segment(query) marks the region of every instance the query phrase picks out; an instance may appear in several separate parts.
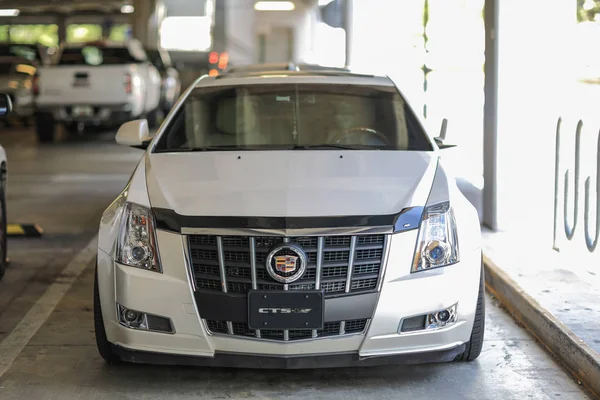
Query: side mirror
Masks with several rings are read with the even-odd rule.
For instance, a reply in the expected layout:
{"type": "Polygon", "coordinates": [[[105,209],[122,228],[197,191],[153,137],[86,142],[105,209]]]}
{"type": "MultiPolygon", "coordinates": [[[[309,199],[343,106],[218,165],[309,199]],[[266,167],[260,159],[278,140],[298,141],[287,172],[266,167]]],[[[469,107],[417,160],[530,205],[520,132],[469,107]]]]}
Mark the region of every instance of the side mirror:
{"type": "Polygon", "coordinates": [[[0,117],[5,116],[11,113],[12,111],[12,102],[10,98],[7,94],[3,93],[0,93],[0,117]]]}
{"type": "Polygon", "coordinates": [[[440,132],[440,135],[434,139],[437,145],[440,149],[444,149],[449,148],[456,147],[456,145],[449,144],[445,144],[444,142],[446,138],[447,129],[448,121],[445,117],[442,121],[440,132]]]}
{"type": "Polygon", "coordinates": [[[147,119],[141,119],[128,122],[122,125],[119,129],[116,135],[116,142],[119,144],[142,149],[146,149],[152,140],[149,129],[147,119]]]}

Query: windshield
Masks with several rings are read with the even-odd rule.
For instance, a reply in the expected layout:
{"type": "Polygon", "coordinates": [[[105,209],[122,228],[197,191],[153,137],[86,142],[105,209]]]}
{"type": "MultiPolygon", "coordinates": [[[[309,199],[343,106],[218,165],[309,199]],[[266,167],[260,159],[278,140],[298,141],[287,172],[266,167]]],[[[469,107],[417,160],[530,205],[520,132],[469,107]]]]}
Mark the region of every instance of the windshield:
{"type": "Polygon", "coordinates": [[[34,46],[29,45],[11,44],[0,44],[0,57],[15,56],[21,57],[25,58],[30,61],[40,60],[40,55],[38,49],[34,46]]]}
{"type": "Polygon", "coordinates": [[[138,60],[131,55],[128,48],[122,47],[109,47],[86,46],[79,48],[66,48],[62,53],[59,61],[59,65],[86,65],[90,66],[111,65],[128,64],[141,62],[143,60],[138,60]]]}
{"type": "Polygon", "coordinates": [[[335,149],[335,148],[397,150],[432,150],[432,145],[409,107],[394,87],[356,85],[306,84],[263,84],[255,85],[194,89],[158,141],[155,152],[206,150],[335,149]]]}
{"type": "Polygon", "coordinates": [[[7,75],[13,73],[14,69],[14,67],[13,63],[5,63],[0,61],[0,75],[7,75]]]}

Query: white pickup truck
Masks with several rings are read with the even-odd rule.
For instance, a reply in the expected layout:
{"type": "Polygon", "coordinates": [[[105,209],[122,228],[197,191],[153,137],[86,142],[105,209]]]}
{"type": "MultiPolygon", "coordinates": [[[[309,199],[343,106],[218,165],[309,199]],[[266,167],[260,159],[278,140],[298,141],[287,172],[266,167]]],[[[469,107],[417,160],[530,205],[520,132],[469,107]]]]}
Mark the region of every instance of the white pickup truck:
{"type": "Polygon", "coordinates": [[[36,96],[36,122],[38,139],[42,142],[50,142],[54,140],[56,125],[62,123],[69,132],[82,133],[86,126],[98,126],[113,127],[133,119],[148,118],[150,125],[154,125],[160,104],[161,88],[161,77],[158,71],[150,62],[142,45],[138,40],[133,39],[123,43],[104,41],[89,43],[70,44],[62,47],[52,65],[39,69],[34,85],[34,92],[36,96]]]}

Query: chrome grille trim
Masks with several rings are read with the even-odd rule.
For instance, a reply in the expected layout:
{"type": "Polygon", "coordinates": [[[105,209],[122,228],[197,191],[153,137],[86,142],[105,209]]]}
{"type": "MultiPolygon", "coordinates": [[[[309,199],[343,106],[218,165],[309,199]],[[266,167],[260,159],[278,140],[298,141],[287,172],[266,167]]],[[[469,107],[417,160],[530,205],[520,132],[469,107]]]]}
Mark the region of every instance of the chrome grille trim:
{"type": "Polygon", "coordinates": [[[344,335],[345,333],[345,321],[341,321],[339,331],[339,335],[344,335]]]}
{"type": "MultiPolygon", "coordinates": [[[[323,259],[324,250],[324,246],[325,240],[323,236],[318,237],[317,248],[316,270],[315,285],[315,290],[321,290],[321,279],[323,259]]],[[[313,338],[316,338],[318,335],[318,331],[315,329],[313,329],[312,334],[313,338]]]]}
{"type": "Polygon", "coordinates": [[[220,271],[220,275],[222,290],[224,293],[228,293],[227,282],[225,264],[224,253],[223,249],[222,236],[218,236],[216,237],[218,256],[219,267],[220,271]]]}
{"type": "Polygon", "coordinates": [[[387,268],[387,264],[389,256],[390,248],[390,239],[391,241],[390,235],[384,235],[383,250],[379,275],[379,281],[377,287],[377,292],[381,293],[381,289],[384,281],[385,275],[387,268]]]}
{"type": "MultiPolygon", "coordinates": [[[[187,237],[183,237],[183,252],[184,260],[186,267],[186,271],[188,276],[189,282],[190,288],[191,286],[192,293],[196,291],[197,284],[196,286],[193,270],[193,266],[190,255],[189,240],[187,237]]],[[[194,306],[197,313],[198,311],[195,302],[194,301],[194,306]]]]}
{"type": "Polygon", "coordinates": [[[357,236],[352,236],[350,245],[349,256],[346,281],[345,292],[348,293],[350,292],[352,285],[352,279],[354,264],[354,262],[356,251],[357,236]]]}
{"type": "MultiPolygon", "coordinates": [[[[256,251],[255,240],[254,236],[249,238],[250,253],[251,275],[252,285],[252,289],[255,290],[257,289],[256,265],[256,251]]],[[[257,338],[260,338],[261,336],[260,330],[255,330],[255,334],[257,338]]]]}
{"type": "Polygon", "coordinates": [[[256,265],[256,254],[255,239],[254,237],[250,237],[249,239],[250,253],[251,275],[252,287],[253,291],[257,289],[256,265]]]}
{"type": "Polygon", "coordinates": [[[182,235],[209,235],[232,236],[264,236],[283,237],[287,236],[291,237],[302,236],[327,236],[350,235],[371,235],[394,234],[393,227],[383,226],[376,226],[370,227],[362,226],[360,227],[345,227],[309,229],[266,229],[244,228],[192,228],[182,227],[180,231],[182,235]]]}

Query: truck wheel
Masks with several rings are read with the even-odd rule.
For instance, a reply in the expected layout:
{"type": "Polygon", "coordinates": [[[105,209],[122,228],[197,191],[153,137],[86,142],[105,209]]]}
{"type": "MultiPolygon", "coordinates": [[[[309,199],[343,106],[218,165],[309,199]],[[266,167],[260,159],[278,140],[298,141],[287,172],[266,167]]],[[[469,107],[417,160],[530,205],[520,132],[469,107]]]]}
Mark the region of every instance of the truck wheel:
{"type": "Polygon", "coordinates": [[[485,325],[485,293],[484,288],[485,282],[483,265],[481,271],[479,292],[478,296],[475,319],[470,339],[466,344],[466,348],[464,352],[455,359],[458,361],[473,361],[479,357],[483,346],[485,325]]]}
{"type": "Polygon", "coordinates": [[[40,143],[48,143],[53,141],[55,132],[55,122],[51,115],[45,114],[37,114],[36,117],[36,132],[38,139],[40,143]]]}
{"type": "Polygon", "coordinates": [[[65,131],[72,137],[81,136],[84,134],[85,126],[83,123],[79,122],[80,123],[69,123],[64,125],[65,131]]]}
{"type": "Polygon", "coordinates": [[[108,341],[103,320],[100,301],[97,272],[97,266],[94,281],[94,296],[93,300],[94,304],[94,325],[97,348],[102,358],[108,363],[117,363],[121,361],[112,349],[112,344],[108,341]]]}

